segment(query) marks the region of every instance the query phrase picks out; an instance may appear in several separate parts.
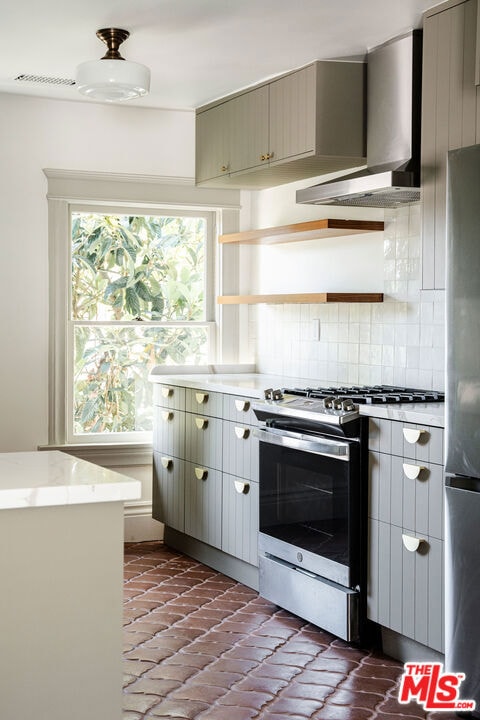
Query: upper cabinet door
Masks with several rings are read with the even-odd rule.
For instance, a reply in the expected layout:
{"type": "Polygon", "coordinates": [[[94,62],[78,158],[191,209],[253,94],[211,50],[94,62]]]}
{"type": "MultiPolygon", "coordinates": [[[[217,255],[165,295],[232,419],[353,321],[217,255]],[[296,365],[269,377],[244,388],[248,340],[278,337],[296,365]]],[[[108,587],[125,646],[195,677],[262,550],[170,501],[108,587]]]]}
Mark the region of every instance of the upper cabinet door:
{"type": "Polygon", "coordinates": [[[229,103],[231,115],[231,172],[233,173],[257,167],[268,162],[269,146],[269,89],[266,85],[233,98],[229,103]]]}
{"type": "Polygon", "coordinates": [[[196,173],[197,183],[224,175],[227,176],[230,171],[231,159],[230,155],[231,121],[232,115],[230,103],[223,103],[196,115],[196,173]]]}
{"type": "Polygon", "coordinates": [[[480,138],[476,137],[477,113],[477,90],[475,86],[475,53],[477,6],[476,0],[455,3],[450,1],[425,13],[424,25],[423,93],[422,104],[422,190],[423,194],[422,289],[443,289],[445,285],[446,210],[447,151],[475,144],[480,138]]]}
{"type": "Polygon", "coordinates": [[[276,81],[270,83],[270,120],[269,124],[270,132],[269,145],[270,161],[274,163],[291,157],[315,153],[316,90],[316,77],[315,66],[311,65],[276,81]]]}
{"type": "Polygon", "coordinates": [[[225,185],[258,189],[338,170],[359,167],[365,163],[364,66],[361,62],[317,62],[252,89],[225,99],[216,106],[197,110],[197,155],[196,182],[221,186],[225,185]]]}

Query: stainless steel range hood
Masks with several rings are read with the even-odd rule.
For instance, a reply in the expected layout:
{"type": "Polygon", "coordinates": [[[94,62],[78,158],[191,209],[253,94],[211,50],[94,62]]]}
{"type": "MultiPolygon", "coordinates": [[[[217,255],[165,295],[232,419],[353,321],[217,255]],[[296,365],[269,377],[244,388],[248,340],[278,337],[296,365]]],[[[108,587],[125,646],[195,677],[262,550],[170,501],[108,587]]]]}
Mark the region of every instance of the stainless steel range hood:
{"type": "Polygon", "coordinates": [[[395,207],[420,200],[420,157],[422,30],[414,30],[376,48],[367,55],[367,169],[296,192],[297,203],[371,207],[395,207]]]}

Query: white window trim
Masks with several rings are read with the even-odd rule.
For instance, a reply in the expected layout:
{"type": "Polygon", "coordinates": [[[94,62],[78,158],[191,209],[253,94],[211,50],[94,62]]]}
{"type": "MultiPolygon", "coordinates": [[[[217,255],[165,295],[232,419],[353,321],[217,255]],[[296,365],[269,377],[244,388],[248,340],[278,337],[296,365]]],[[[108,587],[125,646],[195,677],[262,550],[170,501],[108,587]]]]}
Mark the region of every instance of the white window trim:
{"type": "MultiPolygon", "coordinates": [[[[117,439],[106,443],[104,435],[100,442],[69,443],[67,432],[67,322],[69,310],[69,273],[64,270],[69,267],[70,248],[69,235],[71,211],[83,206],[93,210],[96,206],[111,206],[119,210],[133,207],[143,213],[165,209],[215,211],[217,223],[217,233],[238,231],[240,200],[240,191],[194,187],[193,180],[103,173],[95,173],[44,169],[48,182],[49,254],[50,289],[49,294],[49,421],[48,448],[74,448],[85,457],[90,449],[98,462],[103,448],[107,456],[111,455],[112,447],[132,450],[132,460],[138,465],[140,448],[145,449],[145,443],[123,443],[117,439]]],[[[217,361],[230,363],[238,360],[239,353],[238,344],[239,315],[237,307],[218,307],[206,309],[218,324],[217,361]]],[[[228,248],[225,253],[223,248],[217,255],[216,274],[216,289],[219,294],[232,294],[238,292],[238,248],[228,248]]],[[[125,455],[123,463],[129,459],[125,455]]]]}

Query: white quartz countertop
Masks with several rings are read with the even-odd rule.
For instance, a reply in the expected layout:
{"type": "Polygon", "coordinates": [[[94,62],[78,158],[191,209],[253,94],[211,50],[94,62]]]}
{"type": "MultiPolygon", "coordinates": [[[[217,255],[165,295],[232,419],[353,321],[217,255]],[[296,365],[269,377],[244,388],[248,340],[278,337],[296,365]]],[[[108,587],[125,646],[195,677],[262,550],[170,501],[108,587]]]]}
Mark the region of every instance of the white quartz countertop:
{"type": "Polygon", "coordinates": [[[0,453],[0,510],[5,509],[50,506],[63,506],[76,504],[110,502],[139,499],[141,494],[141,482],[121,474],[58,451],[0,453]]]}
{"type": "MultiPolygon", "coordinates": [[[[197,372],[187,373],[183,365],[183,372],[175,372],[175,368],[170,368],[168,372],[160,368],[150,376],[150,380],[155,383],[168,384],[230,394],[236,394],[259,399],[263,399],[263,391],[267,388],[333,386],[341,384],[315,380],[250,372],[197,372]]],[[[444,403],[413,403],[382,405],[359,405],[360,413],[368,416],[431,426],[444,427],[444,403]]]]}

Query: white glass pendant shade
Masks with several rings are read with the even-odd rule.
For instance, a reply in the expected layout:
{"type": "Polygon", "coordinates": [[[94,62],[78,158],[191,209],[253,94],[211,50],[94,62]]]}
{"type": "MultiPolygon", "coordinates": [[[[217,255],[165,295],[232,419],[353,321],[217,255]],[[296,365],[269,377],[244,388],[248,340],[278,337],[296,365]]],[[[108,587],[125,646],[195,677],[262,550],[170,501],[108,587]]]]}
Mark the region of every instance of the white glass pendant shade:
{"type": "Polygon", "coordinates": [[[121,59],[101,59],[82,63],[77,67],[76,84],[79,92],[93,99],[109,102],[123,101],[146,95],[150,88],[150,72],[149,68],[141,64],[121,59]]]}
{"type": "Polygon", "coordinates": [[[119,46],[131,35],[127,30],[118,28],[103,28],[96,32],[97,37],[107,45],[108,50],[101,60],[84,62],[77,67],[76,83],[78,90],[84,95],[93,99],[109,102],[122,101],[139,97],[148,93],[150,86],[150,71],[148,67],[138,63],[127,61],[120,55],[119,46]]]}

